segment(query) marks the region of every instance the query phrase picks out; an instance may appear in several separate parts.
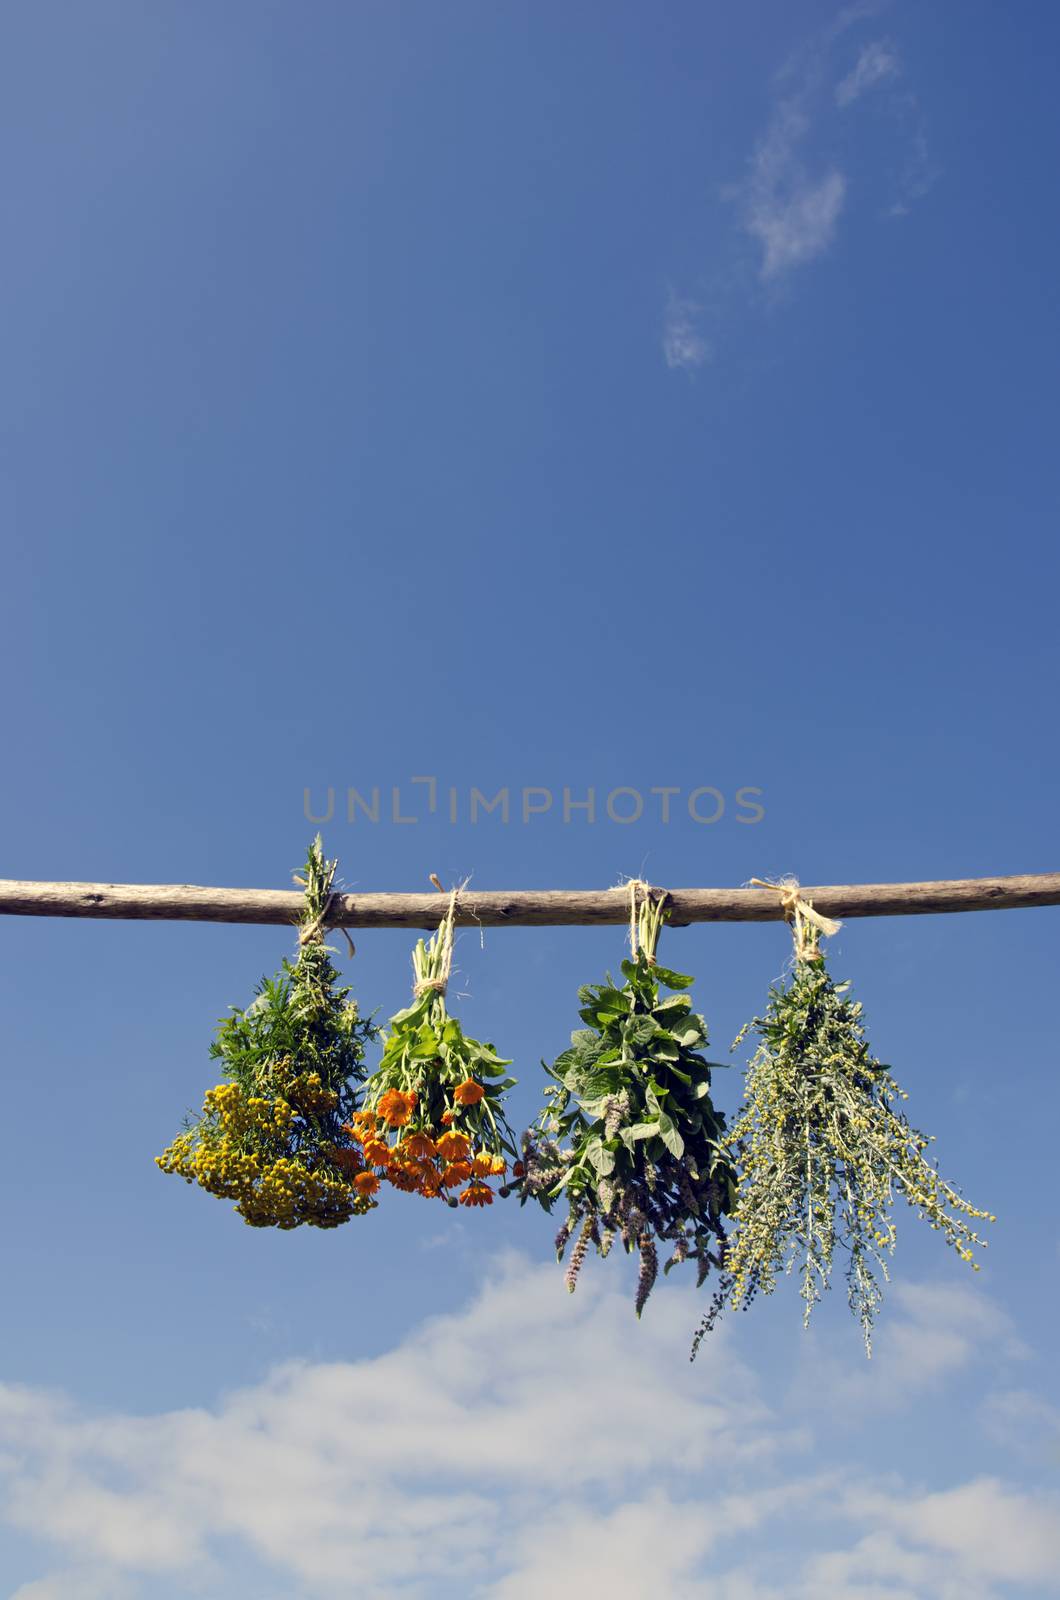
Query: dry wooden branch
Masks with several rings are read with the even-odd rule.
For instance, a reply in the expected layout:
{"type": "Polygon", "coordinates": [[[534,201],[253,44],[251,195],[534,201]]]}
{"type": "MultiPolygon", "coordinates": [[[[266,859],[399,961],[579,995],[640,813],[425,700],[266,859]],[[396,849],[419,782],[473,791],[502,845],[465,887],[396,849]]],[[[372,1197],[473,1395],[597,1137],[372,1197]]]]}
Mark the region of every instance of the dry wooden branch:
{"type": "MultiPolygon", "coordinates": [[[[292,924],[298,919],[303,903],[299,892],[172,885],[126,885],[0,880],[0,913],[14,915],[267,924],[292,924]]],[[[801,891],[821,913],[838,918],[939,913],[1060,905],[1060,873],[945,881],[837,886],[807,886],[801,891]]],[[[604,890],[497,891],[464,890],[457,904],[457,922],[483,926],[544,926],[621,924],[629,919],[629,895],[623,887],[604,890]]],[[[433,928],[446,906],[446,896],[435,893],[337,893],[328,920],[329,926],[359,928],[433,928]]],[[[783,914],[778,896],[765,889],[692,888],[667,890],[672,926],[698,922],[779,920],[783,914]]]]}

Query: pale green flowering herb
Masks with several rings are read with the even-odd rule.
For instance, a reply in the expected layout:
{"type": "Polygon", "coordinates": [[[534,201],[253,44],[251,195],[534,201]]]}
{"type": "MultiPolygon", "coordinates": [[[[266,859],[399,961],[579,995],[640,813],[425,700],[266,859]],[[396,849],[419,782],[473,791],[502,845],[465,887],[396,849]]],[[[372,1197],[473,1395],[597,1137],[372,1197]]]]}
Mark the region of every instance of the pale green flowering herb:
{"type": "Polygon", "coordinates": [[[891,1206],[900,1196],[975,1269],[972,1247],[986,1245],[971,1224],[995,1217],[970,1205],[925,1156],[930,1140],[911,1126],[895,1103],[907,1098],[887,1069],[871,1053],[863,1033],[861,1005],[847,998],[848,984],[834,984],[814,934],[803,928],[795,967],[788,981],[771,989],[765,1016],[747,1025],[732,1048],[752,1029],[760,1041],[748,1070],[742,1112],[724,1142],[738,1169],[738,1196],[725,1252],[725,1278],[694,1340],[693,1355],[725,1304],[746,1308],[758,1292],[772,1293],[778,1274],[799,1268],[806,1321],[828,1285],[837,1245],[845,1254],[849,1305],[862,1327],[869,1355],[874,1319],[883,1295],[876,1273],[888,1280],[886,1260],[897,1241],[891,1206]]]}

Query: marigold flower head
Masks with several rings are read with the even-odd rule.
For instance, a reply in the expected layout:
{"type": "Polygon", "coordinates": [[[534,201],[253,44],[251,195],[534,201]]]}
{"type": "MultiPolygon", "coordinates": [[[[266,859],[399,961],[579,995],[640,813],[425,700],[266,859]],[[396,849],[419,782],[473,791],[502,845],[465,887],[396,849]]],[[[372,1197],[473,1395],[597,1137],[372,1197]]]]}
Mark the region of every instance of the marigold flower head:
{"type": "Polygon", "coordinates": [[[378,1103],[379,1116],[389,1126],[393,1128],[404,1126],[410,1119],[417,1100],[415,1092],[390,1089],[383,1094],[378,1103]]]}
{"type": "Polygon", "coordinates": [[[493,1192],[487,1184],[480,1182],[473,1182],[457,1196],[459,1203],[471,1207],[482,1207],[493,1203],[493,1192]]]}
{"type": "Polygon", "coordinates": [[[358,1194],[362,1197],[367,1197],[377,1192],[380,1186],[380,1179],[372,1172],[361,1172],[355,1177],[353,1185],[358,1194]]]}
{"type": "Polygon", "coordinates": [[[472,1174],[472,1168],[470,1163],[466,1161],[458,1161],[447,1164],[444,1168],[442,1175],[442,1182],[448,1187],[454,1186],[459,1183],[466,1181],[472,1174]]]}
{"type": "Polygon", "coordinates": [[[450,1110],[446,1110],[441,1116],[440,1120],[442,1125],[446,1127],[450,1126],[454,1120],[454,1112],[450,1110]]]}
{"type": "Polygon", "coordinates": [[[484,1097],[485,1091],[483,1085],[473,1078],[468,1078],[456,1086],[453,1092],[453,1097],[456,1104],[463,1106],[469,1106],[477,1104],[484,1097]]]}
{"type": "Polygon", "coordinates": [[[414,1192],[419,1189],[421,1182],[421,1175],[419,1169],[413,1164],[408,1165],[394,1164],[388,1170],[386,1175],[390,1183],[396,1188],[405,1192],[414,1192]]]}
{"type": "Polygon", "coordinates": [[[506,1173],[507,1164],[505,1158],[498,1154],[491,1157],[491,1173],[495,1176],[502,1176],[506,1173]]]}
{"type": "Polygon", "coordinates": [[[486,1177],[492,1174],[492,1157],[487,1153],[479,1153],[474,1156],[472,1164],[473,1171],[476,1177],[486,1177]]]}
{"type": "Polygon", "coordinates": [[[436,1153],[435,1142],[425,1132],[414,1132],[403,1139],[399,1147],[401,1155],[415,1160],[424,1161],[432,1159],[436,1153]]]}
{"type": "Polygon", "coordinates": [[[373,1165],[387,1166],[392,1158],[392,1153],[388,1144],[383,1140],[376,1137],[371,1137],[364,1142],[364,1153],[366,1161],[373,1165]]]}
{"type": "Polygon", "coordinates": [[[467,1156],[470,1149],[470,1141],[466,1135],[450,1130],[438,1138],[436,1147],[438,1154],[446,1161],[464,1160],[467,1156]]]}

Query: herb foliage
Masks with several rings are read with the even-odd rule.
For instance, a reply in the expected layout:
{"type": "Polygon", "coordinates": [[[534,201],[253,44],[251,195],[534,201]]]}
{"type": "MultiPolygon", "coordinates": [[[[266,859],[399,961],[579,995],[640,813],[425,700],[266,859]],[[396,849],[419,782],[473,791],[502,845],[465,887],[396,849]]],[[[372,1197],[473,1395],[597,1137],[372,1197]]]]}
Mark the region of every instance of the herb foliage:
{"type": "Polygon", "coordinates": [[[662,902],[647,895],[636,915],[633,958],[622,961],[623,984],[588,985],[579,990],[580,1015],[585,1027],[572,1033],[571,1046],[546,1070],[555,1082],[546,1092],[548,1104],[524,1141],[522,1200],[533,1199],[548,1210],[562,1198],[568,1212],[555,1240],[559,1260],[574,1239],[566,1271],[567,1286],[573,1291],[590,1244],[605,1257],[616,1239],[641,1258],[634,1306],[639,1317],[657,1278],[660,1243],[670,1250],[663,1271],[688,1259],[696,1262],[698,1284],[721,1263],[725,1235],[722,1219],[735,1198],[734,1173],[723,1147],[724,1119],[712,1103],[710,1065],[701,1053],[707,1042],[707,1027],[686,993],[693,979],[656,964],[655,951],[663,915],[662,902]]]}

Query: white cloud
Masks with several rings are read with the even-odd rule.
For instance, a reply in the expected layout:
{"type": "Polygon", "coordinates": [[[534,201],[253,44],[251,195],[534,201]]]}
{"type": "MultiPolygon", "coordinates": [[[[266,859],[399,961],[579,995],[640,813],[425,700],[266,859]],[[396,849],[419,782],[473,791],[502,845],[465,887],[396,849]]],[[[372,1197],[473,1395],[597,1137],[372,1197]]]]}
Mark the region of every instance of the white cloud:
{"type": "Polygon", "coordinates": [[[896,50],[890,44],[878,39],[864,46],[854,67],[837,85],[835,95],[837,105],[844,108],[852,104],[867,91],[882,82],[897,75],[900,70],[900,61],[896,50]]]}
{"type": "Polygon", "coordinates": [[[896,1282],[888,1286],[885,1305],[874,1334],[872,1361],[856,1363],[843,1360],[845,1327],[813,1330],[803,1347],[790,1399],[793,1407],[812,1411],[827,1405],[833,1408],[840,1426],[859,1427],[867,1416],[905,1410],[957,1378],[980,1370],[985,1381],[994,1381],[1002,1364],[1022,1361],[1028,1355],[1005,1311],[973,1283],[918,1283],[896,1282]]]}
{"type": "Polygon", "coordinates": [[[1060,1467],[1060,1407],[1048,1404],[1041,1396],[1024,1389],[1006,1389],[993,1392],[985,1397],[981,1410],[981,1420],[988,1435],[1005,1448],[1036,1466],[1060,1467]]]}
{"type": "MultiPolygon", "coordinates": [[[[313,1600],[355,1588],[367,1600],[534,1600],[541,1594],[607,1593],[609,1600],[809,1600],[825,1591],[841,1600],[992,1599],[994,1582],[1037,1583],[1056,1553],[1051,1502],[987,1478],[928,1492],[895,1476],[878,1482],[825,1451],[796,1412],[773,1414],[735,1344],[743,1319],[719,1327],[694,1368],[686,1357],[699,1302],[690,1288],[668,1284],[639,1324],[605,1268],[589,1275],[570,1299],[556,1270],[512,1256],[491,1265],[487,1284],[461,1312],[428,1320],[382,1356],[326,1364],[292,1363],[210,1407],[151,1416],[93,1415],[38,1389],[0,1387],[0,1506],[6,1521],[65,1555],[72,1568],[25,1583],[14,1600],[146,1600],[171,1581],[180,1595],[242,1592],[231,1576],[232,1562],[252,1563],[282,1586],[283,1600],[313,1600]]],[[[986,1298],[925,1286],[902,1289],[900,1324],[932,1337],[913,1382],[937,1393],[947,1375],[966,1365],[965,1342],[1009,1340],[1008,1324],[986,1298]]],[[[827,1416],[849,1380],[837,1363],[827,1416]]],[[[898,1337],[893,1361],[907,1361],[914,1346],[898,1337]]],[[[849,1364],[865,1365],[851,1338],[849,1364]]],[[[873,1367],[887,1389],[887,1368],[873,1367]]]]}
{"type": "Polygon", "coordinates": [[[783,1446],[749,1375],[721,1338],[708,1360],[691,1368],[686,1353],[696,1311],[688,1293],[671,1294],[641,1326],[623,1297],[587,1281],[571,1300],[555,1270],[511,1258],[463,1314],[430,1320],[394,1350],[370,1360],[282,1367],[260,1385],[235,1393],[212,1411],[181,1411],[150,1418],[85,1416],[56,1398],[33,1390],[0,1388],[0,1443],[6,1520],[67,1549],[80,1561],[138,1573],[191,1570],[207,1562],[218,1539],[233,1538],[316,1594],[330,1592],[356,1567],[362,1587],[408,1584],[445,1575],[467,1582],[498,1560],[498,1503],[512,1509],[514,1529],[552,1503],[604,1491],[620,1498],[627,1483],[698,1474],[718,1452],[732,1465],[768,1458],[783,1446]]]}
{"type": "MultiPolygon", "coordinates": [[[[884,9],[883,0],[865,0],[847,7],[796,48],[773,77],[773,102],[763,131],[751,151],[744,180],[725,188],[723,196],[736,205],[737,229],[758,245],[755,272],[760,282],[775,287],[795,270],[823,257],[833,245],[848,199],[848,176],[836,154],[837,140],[848,150],[853,126],[849,118],[841,134],[836,112],[848,110],[872,90],[884,85],[883,106],[894,127],[890,201],[882,207],[882,215],[899,218],[927,193],[939,174],[930,157],[924,119],[913,91],[894,82],[903,71],[897,46],[880,37],[862,45],[853,66],[837,82],[833,64],[840,40],[884,9]]],[[[709,317],[698,303],[670,295],[662,341],[664,358],[671,369],[694,370],[715,356],[713,332],[733,320],[721,307],[748,299],[747,269],[730,237],[728,261],[723,246],[715,269],[709,317]]]]}
{"type": "Polygon", "coordinates": [[[698,321],[702,308],[695,300],[678,297],[671,291],[667,304],[663,336],[663,350],[667,366],[671,368],[696,369],[710,359],[712,350],[700,331],[698,321]]]}
{"type": "Polygon", "coordinates": [[[748,178],[741,191],[744,229],[762,245],[760,273],[763,280],[774,279],[793,268],[815,259],[830,246],[846,191],[845,177],[835,166],[812,177],[800,157],[799,148],[809,131],[810,121],[800,94],[780,103],[753,154],[748,178]]]}
{"type": "MultiPolygon", "coordinates": [[[[870,1519],[904,1541],[904,1548],[923,1551],[926,1563],[941,1557],[941,1569],[950,1575],[953,1596],[968,1594],[970,1585],[985,1586],[993,1582],[1037,1583],[1053,1580],[1060,1571],[1060,1496],[1044,1492],[1017,1493],[1005,1488],[996,1478],[981,1478],[948,1490],[924,1494],[899,1494],[856,1488],[848,1493],[845,1509],[851,1516],[870,1519]]],[[[854,1559],[849,1571],[865,1570],[863,1547],[860,1559],[854,1559]]]]}

